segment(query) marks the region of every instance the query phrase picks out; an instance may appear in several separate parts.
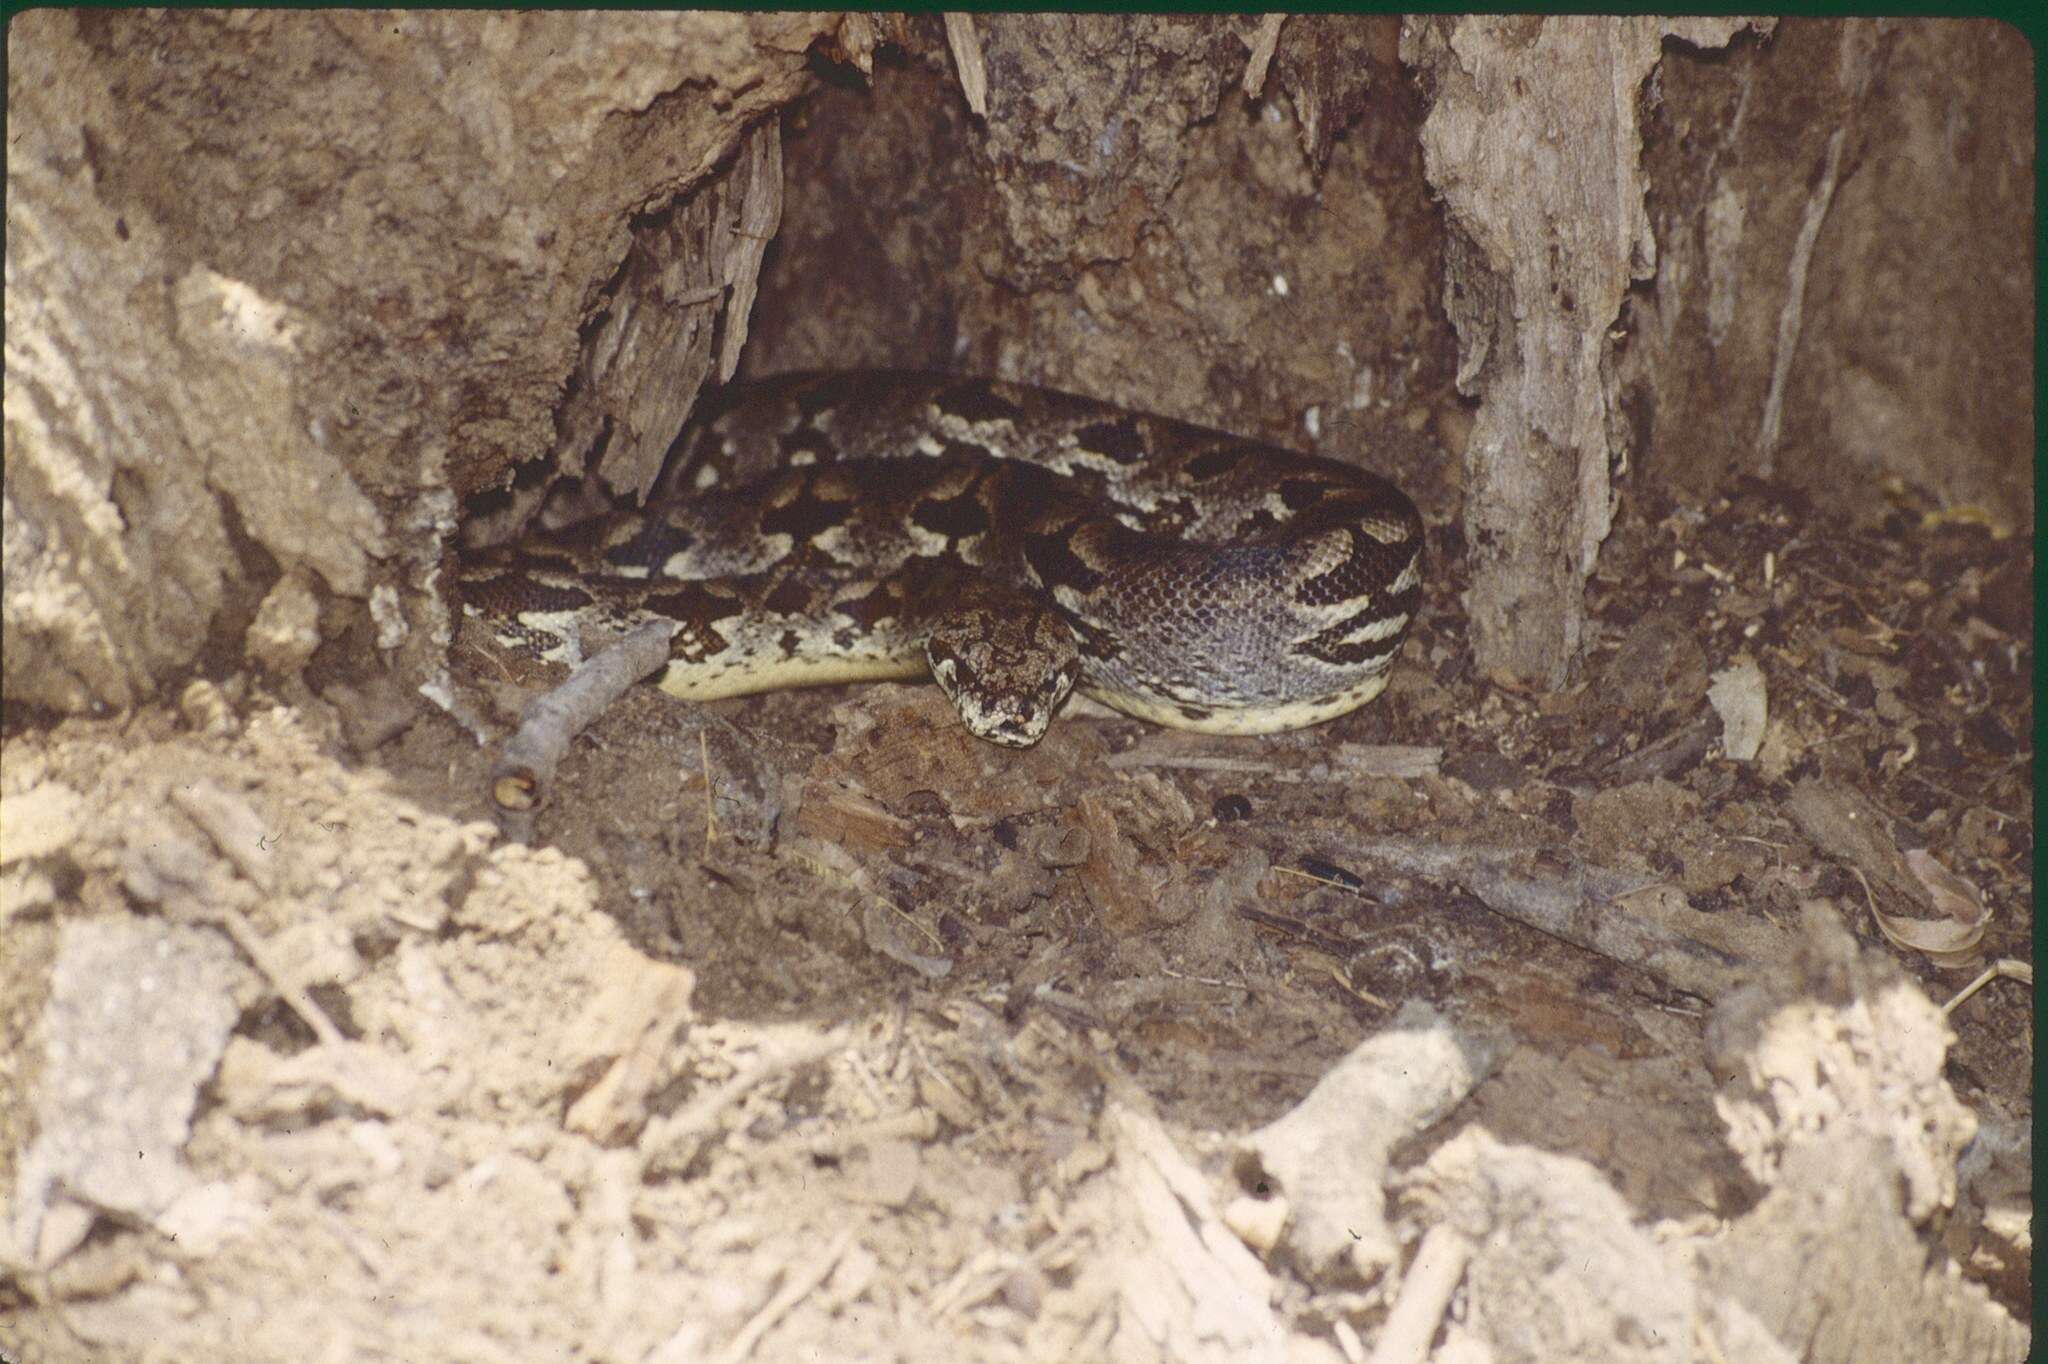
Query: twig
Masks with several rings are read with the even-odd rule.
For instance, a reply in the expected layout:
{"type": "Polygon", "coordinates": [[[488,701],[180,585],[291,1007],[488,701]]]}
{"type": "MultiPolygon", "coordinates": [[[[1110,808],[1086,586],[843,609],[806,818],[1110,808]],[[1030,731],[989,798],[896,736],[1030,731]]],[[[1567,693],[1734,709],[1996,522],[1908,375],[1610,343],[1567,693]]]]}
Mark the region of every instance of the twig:
{"type": "Polygon", "coordinates": [[[1789,260],[1785,302],[1781,309],[1772,374],[1757,440],[1761,477],[1772,477],[1779,438],[1785,391],[1802,324],[1808,274],[1814,249],[1835,190],[1847,127],[1838,127],[1829,139],[1821,178],[1811,196],[1789,260]]]}
{"type": "Polygon", "coordinates": [[[765,1334],[800,1301],[814,1291],[824,1282],[853,1243],[856,1233],[850,1229],[841,1232],[821,1255],[788,1281],[752,1318],[717,1357],[721,1364],[738,1364],[749,1356],[765,1334]]]}
{"type": "Polygon", "coordinates": [[[1701,940],[1692,930],[1708,928],[1708,916],[1688,910],[1659,914],[1648,904],[1634,904],[1624,913],[1608,909],[1617,898],[1661,883],[1657,878],[1634,877],[1608,868],[1579,866],[1559,876],[1536,876],[1515,869],[1528,854],[1511,849],[1376,841],[1351,845],[1349,854],[1386,863],[1407,874],[1452,881],[1471,893],[1493,912],[1577,947],[1647,971],[1676,989],[1716,1001],[1756,975],[1757,965],[1746,953],[1701,940]]]}
{"type": "Polygon", "coordinates": [[[717,831],[714,794],[708,756],[708,741],[706,728],[700,726],[698,732],[700,744],[700,769],[705,789],[705,827],[703,856],[708,857],[715,839],[717,831]]]}
{"type": "Polygon", "coordinates": [[[490,777],[490,790],[505,833],[522,841],[530,836],[534,814],[547,803],[557,765],[573,739],[636,682],[668,662],[670,641],[679,627],[675,622],[659,620],[642,624],[578,667],[562,685],[533,699],[525,706],[520,728],[504,746],[490,777]]]}
{"type": "Polygon", "coordinates": [[[289,979],[269,951],[267,942],[241,910],[233,905],[222,905],[216,911],[233,940],[291,1009],[314,1033],[322,1045],[339,1046],[346,1040],[337,1027],[305,989],[289,979]]]}
{"type": "Polygon", "coordinates": [[[1437,1224],[1425,1234],[1369,1360],[1369,1364],[1422,1364],[1457,1286],[1461,1280],[1474,1249],[1470,1240],[1447,1224],[1437,1224]]]}
{"type": "Polygon", "coordinates": [[[1963,806],[1976,806],[2006,824],[2020,825],[2026,822],[1990,804],[1983,799],[1966,796],[1928,778],[1916,769],[1905,773],[1906,777],[1938,793],[1963,806]]]}
{"type": "Polygon", "coordinates": [[[2033,983],[2033,969],[2031,963],[2012,959],[2001,959],[1994,962],[1941,1007],[1943,1015],[1948,1015],[1994,979],[2016,979],[2028,984],[2033,983]]]}
{"type": "Polygon", "coordinates": [[[1312,950],[1341,961],[1349,959],[1361,950],[1359,944],[1347,942],[1320,932],[1295,919],[1242,904],[1236,911],[1239,916],[1259,926],[1299,942],[1312,950]]]}
{"type": "Polygon", "coordinates": [[[1275,866],[1271,868],[1274,873],[1295,876],[1313,883],[1354,893],[1358,890],[1356,886],[1335,878],[1300,869],[1283,866],[1275,866]]]}
{"type": "MultiPolygon", "coordinates": [[[[259,892],[267,896],[275,891],[274,867],[252,857],[251,849],[266,846],[257,814],[238,799],[208,784],[194,787],[173,787],[169,793],[172,803],[185,813],[259,892]]],[[[270,951],[268,942],[239,907],[231,903],[201,903],[199,912],[218,921],[255,968],[324,1046],[337,1046],[346,1039],[311,995],[286,972],[270,951]]]]}
{"type": "Polygon", "coordinates": [[[1703,757],[1710,746],[1716,726],[1703,719],[1689,723],[1632,754],[1621,756],[1604,767],[1604,785],[1624,786],[1661,777],[1666,777],[1703,757]]]}
{"type": "Polygon", "coordinates": [[[658,1159],[676,1168],[686,1167],[695,1156],[699,1145],[710,1136],[727,1110],[754,1089],[782,1075],[824,1059],[846,1046],[846,1034],[841,1028],[807,1040],[779,1053],[760,1059],[672,1115],[649,1125],[638,1144],[649,1165],[658,1159]],[[687,1145],[690,1149],[678,1159],[665,1154],[687,1145]]]}
{"type": "Polygon", "coordinates": [[[1240,752],[1205,752],[1207,741],[1174,734],[1149,735],[1132,748],[1104,759],[1104,765],[1113,769],[1154,768],[1267,776],[1282,781],[1350,782],[1362,778],[1379,777],[1407,779],[1436,775],[1441,767],[1441,746],[1344,743],[1321,753],[1312,763],[1246,757],[1240,752]]]}

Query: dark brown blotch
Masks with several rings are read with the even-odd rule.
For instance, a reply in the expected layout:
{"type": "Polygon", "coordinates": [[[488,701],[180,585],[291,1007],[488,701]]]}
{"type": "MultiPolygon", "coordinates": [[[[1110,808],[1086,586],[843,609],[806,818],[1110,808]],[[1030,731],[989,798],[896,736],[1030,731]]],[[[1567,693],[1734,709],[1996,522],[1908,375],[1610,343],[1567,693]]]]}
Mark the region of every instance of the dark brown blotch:
{"type": "Polygon", "coordinates": [[[1137,420],[1126,416],[1093,423],[1076,432],[1076,440],[1083,449],[1103,454],[1120,464],[1133,464],[1145,458],[1148,448],[1137,420]]]}
{"type": "Polygon", "coordinates": [[[778,505],[772,505],[762,512],[761,529],[768,534],[787,534],[795,544],[803,544],[824,531],[840,524],[847,518],[848,502],[840,498],[821,496],[818,477],[809,477],[802,480],[794,495],[778,505]]]}
{"type": "Polygon", "coordinates": [[[1330,483],[1320,479],[1301,477],[1289,477],[1281,480],[1277,490],[1283,503],[1290,511],[1298,512],[1317,506],[1332,490],[1330,483]]]}
{"type": "Polygon", "coordinates": [[[821,413],[845,404],[871,391],[882,377],[857,371],[830,372],[810,380],[797,390],[796,401],[799,410],[808,421],[821,413]]]}
{"type": "Polygon", "coordinates": [[[673,555],[687,550],[694,542],[695,537],[658,516],[647,516],[628,538],[608,548],[602,556],[605,563],[615,568],[641,568],[652,572],[668,561],[673,555]]]}
{"type": "Polygon", "coordinates": [[[694,582],[682,582],[670,589],[650,593],[643,599],[646,609],[693,628],[708,627],[715,623],[741,614],[744,604],[728,593],[694,582]]]}
{"type": "Polygon", "coordinates": [[[1014,421],[1022,415],[1021,408],[997,395],[985,381],[965,381],[945,387],[936,395],[935,402],[941,413],[969,422],[1014,421]]]}
{"type": "Polygon", "coordinates": [[[1226,476],[1240,467],[1249,455],[1249,448],[1241,444],[1228,444],[1205,451],[1191,458],[1184,467],[1188,476],[1198,481],[1207,481],[1226,476]]]}
{"type": "Polygon", "coordinates": [[[919,500],[912,509],[911,517],[913,524],[920,528],[946,537],[955,542],[985,533],[990,527],[989,515],[976,488],[970,487],[958,495],[944,498],[933,497],[919,500]]]}
{"type": "MultiPolygon", "coordinates": [[[[844,599],[835,604],[835,609],[849,619],[862,631],[871,631],[883,621],[897,618],[904,613],[905,605],[902,594],[894,580],[885,580],[864,594],[844,599]]],[[[841,630],[835,634],[835,640],[847,636],[847,631],[841,630]]]]}
{"type": "Polygon", "coordinates": [[[811,590],[793,577],[786,577],[766,594],[761,603],[765,610],[778,614],[792,616],[806,615],[813,609],[815,596],[811,590]]]}
{"type": "Polygon", "coordinates": [[[1023,539],[1024,556],[1033,573],[1048,590],[1063,585],[1085,593],[1094,591],[1102,580],[1102,574],[1091,567],[1076,554],[1073,545],[1073,533],[1060,532],[1048,534],[1028,534],[1023,539]]]}

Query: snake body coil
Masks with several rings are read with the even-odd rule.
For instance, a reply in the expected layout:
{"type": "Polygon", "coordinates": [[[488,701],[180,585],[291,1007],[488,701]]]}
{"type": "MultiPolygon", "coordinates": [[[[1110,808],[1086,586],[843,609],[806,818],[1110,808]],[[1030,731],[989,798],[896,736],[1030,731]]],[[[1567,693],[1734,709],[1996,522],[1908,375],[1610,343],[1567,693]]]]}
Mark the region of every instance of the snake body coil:
{"type": "Polygon", "coordinates": [[[1035,742],[1073,685],[1119,710],[1172,727],[1241,735],[1299,727],[1340,715],[1377,696],[1419,603],[1422,526],[1412,502],[1388,481],[1354,467],[1052,390],[933,374],[858,371],[788,375],[728,392],[686,432],[654,501],[473,555],[460,566],[463,607],[509,646],[568,663],[601,638],[657,618],[676,623],[664,690],[702,700],[791,686],[932,674],[978,736],[1017,747],[1035,742]]]}

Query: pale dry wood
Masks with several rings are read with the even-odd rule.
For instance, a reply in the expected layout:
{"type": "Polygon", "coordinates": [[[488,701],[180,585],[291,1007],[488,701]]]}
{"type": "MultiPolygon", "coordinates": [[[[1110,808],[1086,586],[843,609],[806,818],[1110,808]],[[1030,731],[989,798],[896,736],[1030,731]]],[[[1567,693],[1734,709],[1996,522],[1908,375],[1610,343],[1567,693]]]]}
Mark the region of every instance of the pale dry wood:
{"type": "Polygon", "coordinates": [[[1258,99],[1263,89],[1271,62],[1276,51],[1281,29],[1288,17],[1283,14],[1269,14],[1263,16],[1253,40],[1250,54],[1242,80],[1242,88],[1247,98],[1258,99]]]}
{"type": "Polygon", "coordinates": [[[947,11],[943,16],[946,35],[955,63],[962,92],[970,110],[978,117],[985,118],[987,114],[987,73],[981,46],[971,14],[947,11]]]}
{"type": "Polygon", "coordinates": [[[822,1285],[854,1242],[856,1233],[851,1228],[837,1235],[824,1251],[798,1270],[740,1331],[729,1345],[715,1357],[721,1364],[738,1364],[749,1357],[766,1333],[806,1297],[822,1285]]]}
{"type": "Polygon", "coordinates": [[[784,192],[779,118],[770,117],[753,126],[742,143],[735,178],[741,186],[738,224],[728,229],[722,216],[714,225],[713,254],[732,296],[725,315],[719,366],[720,383],[732,381],[746,340],[765,250],[780,225],[784,192]]]}
{"type": "Polygon", "coordinates": [[[669,644],[678,626],[671,621],[653,621],[636,628],[578,667],[564,683],[527,703],[519,729],[504,745],[489,777],[489,795],[507,835],[523,840],[531,835],[532,819],[549,798],[555,769],[576,735],[591,724],[630,687],[663,666],[669,658],[669,644]]]}
{"type": "Polygon", "coordinates": [[[1771,953],[1776,934],[1767,929],[1748,930],[1689,908],[1682,894],[1658,880],[1599,867],[1574,866],[1552,873],[1527,869],[1532,854],[1525,850],[1381,840],[1356,842],[1343,849],[1344,855],[1379,861],[1406,874],[1454,881],[1496,913],[1580,948],[1649,972],[1673,988],[1717,1002],[1751,979],[1771,953]]]}
{"type": "Polygon", "coordinates": [[[1439,1223],[1426,1232],[1401,1285],[1401,1289],[1369,1359],[1369,1364],[1422,1364],[1475,1248],[1468,1238],[1448,1224],[1439,1223]]]}
{"type": "Polygon", "coordinates": [[[708,1092],[695,1097],[681,1109],[648,1125],[638,1145],[645,1166],[676,1170],[683,1169],[716,1134],[726,1112],[754,1090],[781,1077],[832,1056],[846,1047],[850,1037],[845,1027],[785,1045],[750,1064],[708,1092]]]}
{"type": "Polygon", "coordinates": [[[1564,685],[1580,651],[1585,625],[1583,590],[1614,514],[1612,414],[1619,409],[1610,332],[1632,283],[1654,274],[1657,247],[1646,211],[1639,92],[1660,61],[1667,34],[1704,48],[1724,44],[1746,21],[1576,17],[1545,18],[1433,17],[1404,24],[1400,55],[1434,94],[1422,135],[1426,173],[1442,194],[1446,212],[1445,309],[1459,335],[1458,389],[1481,400],[1466,451],[1466,540],[1475,547],[1469,605],[1475,659],[1482,673],[1556,689],[1564,685]]]}
{"type": "Polygon", "coordinates": [[[1347,743],[1316,749],[1314,762],[1304,762],[1295,750],[1275,759],[1248,756],[1242,743],[1219,743],[1204,736],[1165,731],[1148,734],[1127,750],[1104,758],[1104,765],[1117,770],[1166,769],[1260,775],[1283,781],[1348,782],[1366,778],[1412,779],[1439,773],[1443,749],[1435,745],[1379,745],[1347,743]]]}
{"type": "MultiPolygon", "coordinates": [[[[254,858],[266,837],[260,818],[235,796],[210,785],[172,786],[169,799],[204,831],[215,845],[262,894],[268,896],[275,890],[274,867],[254,858]]],[[[190,907],[202,917],[219,922],[244,955],[323,1045],[337,1048],[345,1038],[326,1012],[277,960],[266,939],[238,905],[227,902],[204,902],[194,897],[190,907]]]]}

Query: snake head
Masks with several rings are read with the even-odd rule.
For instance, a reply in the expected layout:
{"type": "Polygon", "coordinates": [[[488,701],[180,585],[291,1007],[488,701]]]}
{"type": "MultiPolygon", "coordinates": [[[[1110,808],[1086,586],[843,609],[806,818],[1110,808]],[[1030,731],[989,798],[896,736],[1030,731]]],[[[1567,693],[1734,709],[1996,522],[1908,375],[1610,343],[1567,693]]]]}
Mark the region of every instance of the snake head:
{"type": "Polygon", "coordinates": [[[1072,689],[1080,673],[1080,659],[1071,634],[1052,612],[1037,610],[1019,614],[976,610],[961,612],[933,627],[924,645],[932,676],[955,706],[968,730],[978,737],[1006,747],[1027,748],[1042,739],[1057,708],[1072,689]]]}

